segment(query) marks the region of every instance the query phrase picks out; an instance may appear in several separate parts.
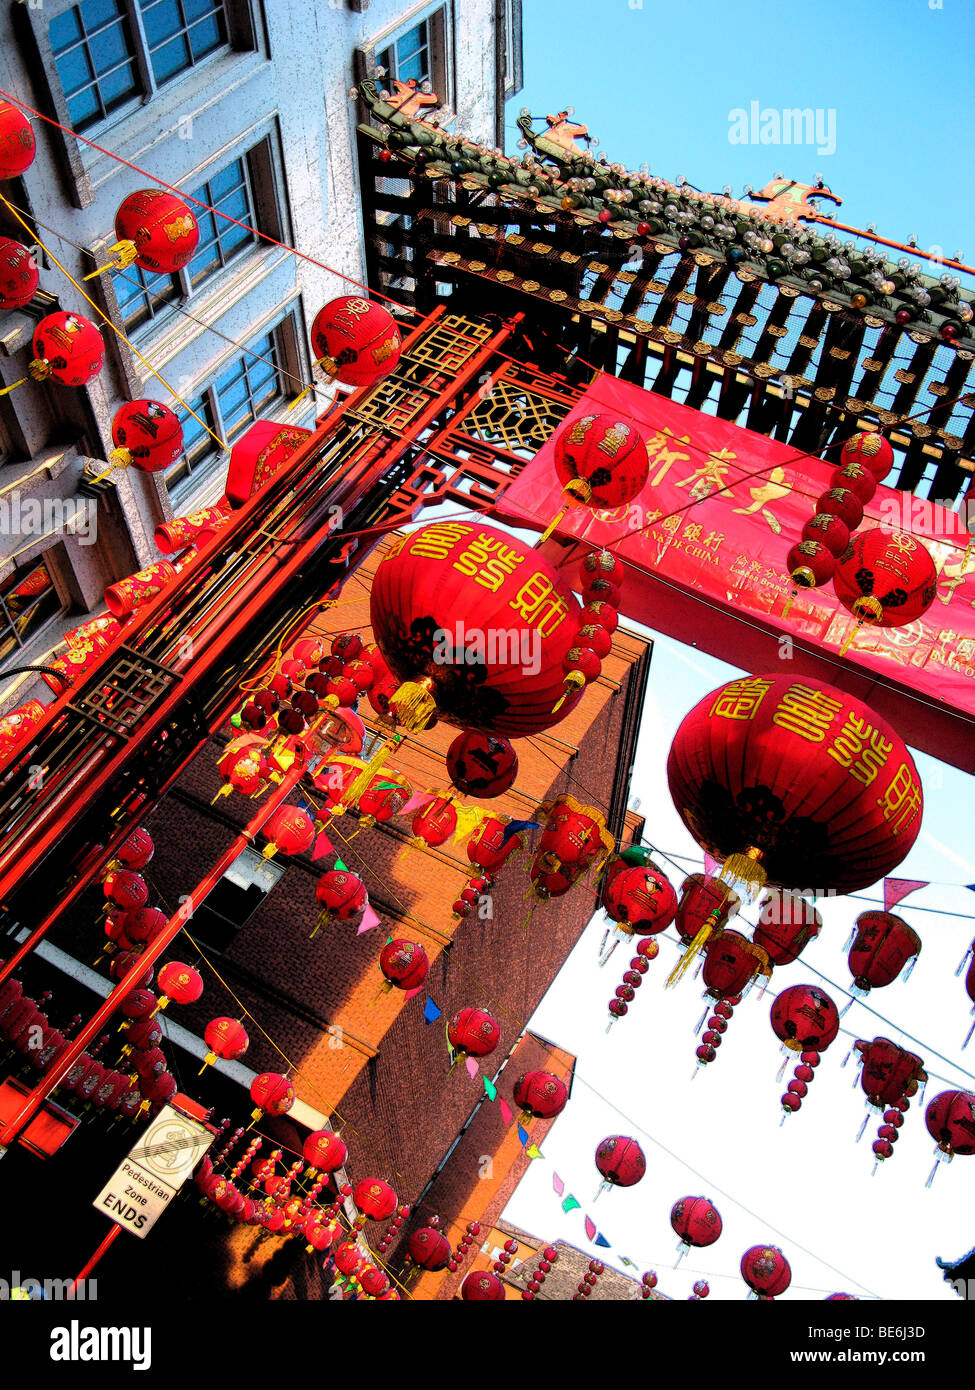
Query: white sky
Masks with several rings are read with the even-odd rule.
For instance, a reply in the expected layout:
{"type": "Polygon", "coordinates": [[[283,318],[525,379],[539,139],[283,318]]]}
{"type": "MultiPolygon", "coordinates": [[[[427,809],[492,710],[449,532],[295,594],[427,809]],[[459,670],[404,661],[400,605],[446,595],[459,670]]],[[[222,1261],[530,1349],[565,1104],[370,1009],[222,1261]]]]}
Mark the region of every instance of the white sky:
{"type": "MultiPolygon", "coordinates": [[[[960,1051],[971,1020],[963,980],[953,974],[975,932],[975,893],[961,886],[975,880],[975,804],[970,777],[912,749],[926,793],[922,834],[894,876],[932,881],[894,909],[922,936],[923,948],[910,978],[872,992],[865,1002],[884,1016],[882,1022],[856,1002],[841,1021],[843,1031],[825,1053],[801,1110],[782,1125],[781,1097],[798,1057],[792,1053],[782,1082],[775,1080],[783,1055],[769,1022],[770,1003],[784,987],[805,982],[821,984],[841,1009],[847,998],[806,968],[807,963],[844,989],[851,983],[844,947],[857,914],[872,905],[849,897],[819,902],[825,928],[796,964],[776,969],[764,998],[755,985],[734,1013],[715,1061],[696,1075],[694,1028],[703,1010],[701,981],[689,975],[669,991],[663,985],[679,953],[671,928],[625,1016],[606,1034],[609,1002],[632,953],[621,943],[604,969],[597,963],[606,916],[594,917],[528,1025],[578,1057],[574,1094],[504,1212],[507,1219],[547,1240],[564,1239],[618,1267],[621,1254],[657,1272],[661,1291],[684,1300],[696,1278],[707,1278],[713,1300],[746,1298],[738,1264],[747,1247],[766,1242],[780,1246],[792,1265],[793,1283],[783,1298],[814,1300],[840,1290],[866,1298],[931,1300],[956,1297],[934,1259],[956,1260],[975,1244],[971,1202],[975,1158],[955,1157],[925,1190],[936,1147],[924,1126],[923,1106],[942,1090],[974,1086],[975,1047],[960,1051]],[[873,1109],[862,1141],[854,1143],[867,1108],[854,1058],[841,1067],[854,1039],[887,1036],[922,1056],[930,1077],[923,1105],[913,1100],[892,1156],[873,1177],[872,1141],[883,1118],[873,1109]],[[692,1250],[675,1271],[678,1241],[668,1222],[672,1204],[686,1194],[710,1196],[723,1217],[723,1236],[707,1250],[692,1250]],[[598,1141],[612,1133],[632,1135],[643,1146],[649,1168],[641,1184],[594,1197],[600,1179],[593,1160],[598,1141]],[[551,1182],[555,1172],[583,1207],[565,1214],[551,1182]],[[584,1216],[589,1214],[613,1249],[597,1249],[585,1237],[584,1216]]],[[[706,694],[739,672],[667,637],[650,633],[655,642],[632,790],[646,819],[646,840],[666,853],[694,857],[681,869],[697,872],[704,862],[669,799],[665,768],[671,740],[684,714],[706,694]]],[[[679,891],[682,871],[661,861],[679,891]]],[[[731,926],[757,920],[757,903],[731,926]]],[[[863,895],[880,899],[880,884],[863,895]]]]}

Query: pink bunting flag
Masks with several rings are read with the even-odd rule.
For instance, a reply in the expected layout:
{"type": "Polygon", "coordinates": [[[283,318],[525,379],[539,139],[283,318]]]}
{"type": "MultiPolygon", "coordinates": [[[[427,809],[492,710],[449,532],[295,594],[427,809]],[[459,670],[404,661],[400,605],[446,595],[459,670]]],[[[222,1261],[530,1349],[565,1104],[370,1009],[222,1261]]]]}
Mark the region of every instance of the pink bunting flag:
{"type": "Polygon", "coordinates": [[[584,1223],[585,1231],[588,1239],[593,1240],[597,1232],[597,1229],[594,1223],[589,1216],[586,1216],[584,1223]]]}
{"type": "Polygon", "coordinates": [[[327,836],[323,831],[317,835],[310,858],[314,860],[333,852],[334,848],[327,836]]]}
{"type": "Polygon", "coordinates": [[[883,887],[884,903],[884,909],[887,913],[899,902],[909,894],[928,885],[928,881],[921,881],[892,878],[885,878],[883,887]]]}
{"type": "Polygon", "coordinates": [[[562,1196],[564,1189],[564,1183],[557,1173],[553,1173],[553,1188],[557,1195],[562,1196]]]}
{"type": "Polygon", "coordinates": [[[499,1103],[501,1115],[503,1120],[506,1125],[510,1125],[513,1119],[513,1115],[510,1107],[504,1099],[500,1099],[499,1103]]]}
{"type": "Polygon", "coordinates": [[[716,859],[705,851],[704,858],[705,873],[709,876],[716,876],[722,867],[722,862],[716,859]]]}
{"type": "Polygon", "coordinates": [[[404,991],[404,999],[411,999],[423,990],[424,986],[418,986],[412,989],[404,991]]]}
{"type": "Polygon", "coordinates": [[[368,902],[363,913],[362,919],[357,931],[357,936],[363,934],[368,931],[379,925],[381,920],[368,902]]]}
{"type": "Polygon", "coordinates": [[[422,792],[416,793],[406,802],[397,815],[401,818],[411,816],[418,810],[433,798],[430,790],[422,792]]]}
{"type": "Polygon", "coordinates": [[[472,1079],[476,1079],[479,1075],[479,1067],[477,1061],[472,1057],[468,1057],[465,1064],[467,1072],[472,1079]]]}

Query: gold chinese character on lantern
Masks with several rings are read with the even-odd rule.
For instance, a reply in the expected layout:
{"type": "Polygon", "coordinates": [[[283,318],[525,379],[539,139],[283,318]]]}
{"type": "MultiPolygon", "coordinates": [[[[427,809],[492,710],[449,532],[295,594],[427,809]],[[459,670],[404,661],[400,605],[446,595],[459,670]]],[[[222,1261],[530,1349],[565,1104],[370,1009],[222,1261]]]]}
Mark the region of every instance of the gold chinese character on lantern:
{"type": "Polygon", "coordinates": [[[823,691],[795,683],[785,692],[773,717],[773,723],[809,741],[822,742],[836,715],[842,707],[842,703],[826,695],[823,691]]]}
{"type": "Polygon", "coordinates": [[[912,819],[921,806],[921,790],[907,763],[902,763],[898,769],[883,795],[876,803],[883,808],[885,820],[892,822],[891,828],[894,834],[899,834],[912,819]]]}
{"type": "Polygon", "coordinates": [[[828,750],[829,756],[848,769],[853,777],[865,786],[871,785],[885,764],[893,744],[866,721],[851,713],[828,750]]]}
{"type": "Polygon", "coordinates": [[[446,558],[457,543],[472,532],[474,528],[468,525],[453,523],[436,523],[415,534],[409,547],[411,554],[424,558],[441,560],[446,558]]]}
{"type": "Polygon", "coordinates": [[[726,718],[740,720],[751,720],[771,687],[772,681],[757,677],[746,677],[728,684],[719,692],[709,712],[709,716],[717,715],[726,718]]]}
{"type": "Polygon", "coordinates": [[[527,624],[535,626],[543,637],[550,636],[567,616],[567,607],[549,579],[542,572],[536,572],[521,588],[508,605],[517,612],[527,624]]]}
{"type": "Polygon", "coordinates": [[[454,560],[453,567],[466,576],[474,578],[476,583],[487,588],[492,592],[496,592],[524,559],[499,539],[478,533],[454,560]]]}

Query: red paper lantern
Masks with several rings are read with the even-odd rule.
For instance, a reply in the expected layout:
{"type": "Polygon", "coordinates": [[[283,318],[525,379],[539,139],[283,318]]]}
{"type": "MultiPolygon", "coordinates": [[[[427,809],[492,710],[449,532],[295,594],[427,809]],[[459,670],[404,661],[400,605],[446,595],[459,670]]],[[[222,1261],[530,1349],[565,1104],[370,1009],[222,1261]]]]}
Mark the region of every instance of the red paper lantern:
{"type": "Polygon", "coordinates": [[[298,854],[307,852],[313,846],[316,836],[314,822],[308,812],[291,805],[284,805],[274,811],[262,828],[261,833],[268,841],[262,856],[269,859],[279,851],[285,854],[298,854]]]}
{"type": "Polygon", "coordinates": [[[847,527],[852,534],[863,520],[863,505],[855,492],[848,488],[832,487],[817,500],[817,512],[836,515],[847,527]]]}
{"type": "Polygon", "coordinates": [[[199,999],[203,991],[203,979],[193,967],[177,961],[166,964],[159,973],[158,984],[163,996],[159,1001],[162,1009],[170,999],[180,1004],[189,1004],[199,999]]]}
{"type": "Polygon", "coordinates": [[[609,1136],[600,1142],[595,1152],[595,1165],[605,1181],[602,1186],[632,1187],[644,1177],[646,1170],[645,1155],[636,1140],[625,1136],[609,1136]]]}
{"type": "Polygon", "coordinates": [[[818,911],[808,898],[782,889],[772,889],[763,902],[753,938],[755,944],[763,949],[774,966],[784,966],[797,960],[809,942],[818,935],[822,927],[822,919],[818,911]]]}
{"type": "Polygon", "coordinates": [[[431,1271],[440,1271],[447,1267],[452,1253],[450,1242],[444,1234],[438,1230],[430,1227],[423,1227],[412,1233],[408,1242],[408,1254],[415,1264],[424,1269],[431,1271]]]}
{"type": "Polygon", "coordinates": [[[125,914],[123,928],[124,934],[134,943],[147,944],[156,938],[169,922],[166,913],[158,909],[142,907],[128,910],[125,914]]]}
{"type": "Polygon", "coordinates": [[[412,990],[420,987],[426,978],[429,970],[429,960],[423,947],[418,943],[400,939],[394,939],[385,945],[380,956],[380,968],[385,978],[387,989],[393,986],[404,991],[412,990]]]}
{"type": "Polygon", "coordinates": [[[397,1198],[394,1189],[383,1180],[376,1178],[366,1178],[355,1185],[353,1192],[353,1200],[360,1213],[360,1217],[375,1221],[383,1221],[392,1215],[397,1205],[397,1198]]]}
{"type": "Polygon", "coordinates": [[[150,990],[133,990],[122,1002],[120,1006],[120,1011],[125,1018],[135,1020],[140,1019],[156,1010],[157,1002],[156,997],[150,990]]]}
{"type": "Polygon", "coordinates": [[[389,1278],[375,1265],[367,1264],[357,1275],[358,1282],[364,1293],[370,1297],[375,1298],[380,1296],[389,1288],[389,1278]]]}
{"type": "Polygon", "coordinates": [[[468,1274],[461,1285],[461,1297],[463,1301],[505,1301],[505,1286],[501,1279],[495,1274],[487,1270],[475,1270],[468,1274]]]}
{"type": "Polygon", "coordinates": [[[178,461],[183,453],[183,431],[178,417],[166,406],[149,398],[126,402],[115,414],[112,424],[112,439],[115,447],[108,456],[108,461],[115,466],[126,467],[133,465],[143,472],[152,473],[162,471],[178,461]]]}
{"type": "Polygon", "coordinates": [[[626,867],[604,885],[603,904],[612,919],[619,924],[622,931],[629,935],[655,935],[665,930],[674,920],[677,910],[677,899],[675,891],[665,876],[656,868],[626,867]]]}
{"type": "Polygon", "coordinates": [[[359,798],[360,824],[370,825],[387,823],[400,813],[412,795],[411,788],[398,772],[385,772],[376,776],[359,798]]]}
{"type": "Polygon", "coordinates": [[[33,161],[36,148],[35,136],[29,120],[20,108],[6,101],[0,101],[0,179],[13,179],[23,174],[33,161]]]}
{"type": "Polygon", "coordinates": [[[262,748],[256,745],[247,747],[231,746],[217,762],[223,785],[218,795],[229,795],[232,790],[250,797],[261,795],[270,784],[273,769],[262,748]]]}
{"type": "Polygon", "coordinates": [[[33,333],[33,356],[28,369],[31,376],[39,381],[52,377],[64,385],[76,387],[84,386],[100,371],[104,363],[105,350],[103,339],[93,323],[80,314],[58,311],[41,319],[33,333]]]}
{"type": "Polygon", "coordinates": [[[921,940],[915,931],[902,919],[891,913],[871,910],[859,915],[856,920],[856,935],[848,956],[849,967],[854,977],[854,995],[861,996],[867,994],[871,989],[883,987],[895,980],[907,962],[917,957],[921,948],[921,940]]]}
{"type": "Polygon", "coordinates": [[[563,692],[563,660],[575,640],[580,614],[578,603],[549,562],[513,535],[482,525],[441,521],[400,537],[387,550],[372,581],[370,612],[375,638],[392,673],[407,684],[392,701],[400,718],[421,727],[435,712],[449,724],[509,738],[541,733],[558,722],[578,703],[579,692],[570,693],[558,713],[552,711],[563,692]]]}
{"type": "Polygon", "coordinates": [[[333,1173],[344,1165],[348,1156],[347,1147],[338,1135],[326,1129],[312,1132],[305,1140],[302,1152],[305,1160],[311,1168],[326,1173],[333,1173]]]}
{"type": "Polygon", "coordinates": [[[551,1073],[535,1070],[521,1075],[514,1084],[513,1093],[514,1102],[520,1106],[524,1116],[550,1120],[563,1112],[569,1097],[568,1088],[563,1080],[551,1073]]]}
{"type": "Polygon", "coordinates": [[[714,857],[728,860],[723,877],[750,886],[765,881],[786,888],[814,884],[821,893],[831,889],[845,893],[858,891],[890,873],[910,851],[920,829],[923,800],[920,783],[911,755],[896,732],[858,699],[834,688],[785,675],[757,675],[738,679],[709,694],[685,717],[674,740],[668,761],[668,780],[676,809],[699,845],[714,857]]]}
{"type": "Polygon", "coordinates": [[[843,464],[835,469],[830,478],[830,488],[846,488],[854,493],[863,506],[867,505],[875,494],[878,482],[873,473],[862,463],[853,461],[843,464]]]}
{"type": "Polygon", "coordinates": [[[38,287],[39,273],[31,251],[20,243],[10,238],[0,236],[0,310],[14,310],[22,308],[30,302],[38,287]]]}
{"type": "Polygon", "coordinates": [[[131,909],[143,907],[148,899],[148,887],[144,879],[138,874],[125,868],[108,872],[103,882],[103,890],[106,898],[117,906],[127,911],[131,909]]]}
{"type": "Polygon", "coordinates": [[[803,539],[791,548],[787,557],[786,566],[793,584],[798,588],[820,587],[832,578],[836,567],[836,559],[824,542],[814,539],[803,539]]]}
{"type": "Polygon", "coordinates": [[[343,921],[350,920],[362,912],[367,903],[368,895],[366,886],[358,876],[346,869],[332,869],[321,876],[316,883],[316,898],[320,905],[316,928],[310,935],[314,936],[320,927],[328,925],[333,916],[343,921]]]}
{"type": "Polygon", "coordinates": [[[392,372],[398,364],[402,346],[398,326],[389,311],[380,304],[360,296],[350,295],[331,300],[316,315],[311,331],[311,345],[317,362],[328,376],[354,386],[369,385],[392,372]]]}
{"type": "MultiPolygon", "coordinates": [[[[928,1105],[925,1112],[925,1123],[930,1134],[937,1142],[936,1154],[938,1163],[949,1162],[957,1154],[964,1156],[975,1154],[975,1095],[961,1090],[951,1090],[939,1094],[928,1105]]],[[[937,1169],[937,1162],[925,1185],[930,1186],[937,1169]]]]}
{"type": "Polygon", "coordinates": [[[129,1024],[126,1031],[126,1046],[143,1051],[147,1051],[157,1048],[162,1038],[162,1028],[155,1018],[143,1018],[132,1020],[129,1024]]]}
{"type": "Polygon", "coordinates": [[[450,840],[457,828],[457,811],[450,797],[432,797],[414,815],[412,819],[413,843],[415,847],[425,846],[432,848],[445,844],[450,840]]]}
{"type": "Polygon", "coordinates": [[[494,737],[478,731],[464,731],[454,739],[447,751],[446,758],[447,770],[452,784],[465,795],[483,799],[491,799],[501,795],[514,784],[518,770],[518,756],[508,739],[494,737]]]}
{"type": "MultiPolygon", "coordinates": [[[[857,1040],[853,1046],[861,1061],[860,1084],[870,1107],[884,1112],[884,1122],[872,1147],[878,1163],[891,1156],[903,1119],[903,1113],[909,1108],[910,1100],[927,1079],[921,1058],[905,1050],[887,1038],[878,1037],[871,1041],[857,1040]]],[[[864,1119],[858,1138],[862,1137],[869,1117],[864,1119]]]]}
{"type": "Polygon", "coordinates": [[[742,1277],[751,1290],[748,1298],[771,1299],[784,1293],[791,1283],[791,1267],[781,1250],[776,1247],[755,1246],[746,1251],[741,1260],[741,1271],[742,1277]]]}
{"type": "Polygon", "coordinates": [[[115,219],[115,231],[118,241],[108,249],[116,255],[112,265],[123,267],[134,263],[141,268],[153,273],[171,274],[186,265],[195,253],[199,240],[199,228],[196,218],[185,201],[173,193],[160,188],[138,190],[126,197],[118,208],[115,219]]]}
{"type": "Polygon", "coordinates": [[[468,1055],[478,1057],[490,1055],[496,1048],[500,1040],[501,1030],[498,1021],[485,1010],[473,1007],[465,1007],[450,1019],[447,1030],[447,1039],[452,1049],[461,1057],[468,1055]]]}
{"type": "Polygon", "coordinates": [[[350,1278],[354,1276],[362,1269],[366,1262],[366,1258],[354,1242],[345,1241],[336,1248],[334,1256],[334,1263],[340,1274],[346,1278],[350,1278]]]}
{"type": "Polygon", "coordinates": [[[524,836],[520,831],[505,835],[508,821],[493,817],[487,817],[468,839],[466,847],[468,860],[488,874],[497,873],[504,865],[509,857],[524,847],[524,836]]]}
{"type": "Polygon", "coordinates": [[[716,878],[705,874],[694,874],[686,878],[683,883],[675,917],[675,926],[684,944],[689,946],[706,922],[712,922],[712,933],[717,934],[723,929],[727,921],[738,912],[740,899],[730,886],[716,878]]]}
{"type": "Polygon", "coordinates": [[[250,1096],[256,1107],[253,1115],[256,1120],[263,1114],[278,1116],[288,1113],[293,1107],[295,1100],[295,1093],[293,1085],[287,1076],[274,1073],[262,1073],[254,1079],[250,1087],[250,1096]]]}
{"type": "Polygon", "coordinates": [[[544,803],[538,808],[535,817],[544,827],[538,842],[538,856],[545,872],[584,872],[592,865],[612,852],[615,842],[606,829],[604,816],[598,808],[581,804],[568,794],[563,794],[551,801],[544,803]]]}
{"type": "Polygon", "coordinates": [[[725,930],[708,941],[705,947],[702,977],[707,997],[718,1000],[741,996],[758,973],[767,973],[767,956],[763,949],[737,931],[725,930]]]}
{"type": "Polygon", "coordinates": [[[850,545],[837,562],[834,578],[834,590],[841,603],[862,623],[883,628],[906,625],[921,617],[933,603],[937,592],[937,571],[929,551],[919,539],[906,533],[876,527],[854,537],[850,545]]]}
{"type": "Polygon", "coordinates": [[[801,534],[801,541],[817,542],[835,557],[839,557],[848,547],[850,540],[850,531],[846,524],[836,515],[829,513],[817,513],[804,524],[801,534]]]}
{"type": "Polygon", "coordinates": [[[116,851],[116,857],[126,869],[137,871],[145,867],[152,859],[154,852],[154,843],[148,831],[141,827],[137,827],[129,834],[116,851]]]}
{"type": "Polygon", "coordinates": [[[888,475],[893,465],[894,459],[893,451],[888,441],[881,435],[875,432],[861,431],[844,442],[841,453],[841,466],[851,463],[862,463],[872,474],[878,482],[882,482],[888,475]]]}
{"type": "Polygon", "coordinates": [[[249,1045],[249,1038],[242,1024],[237,1020],[227,1017],[218,1017],[208,1023],[204,1032],[204,1038],[208,1048],[205,1065],[211,1065],[218,1057],[230,1060],[237,1060],[245,1054],[249,1045]]]}
{"type": "Polygon", "coordinates": [[[839,1015],[834,1002],[815,985],[796,985],[785,990],[774,1000],[771,1010],[772,1030],[790,1051],[816,1050],[823,1051],[837,1036],[839,1029],[839,1015]]]}
{"type": "Polygon", "coordinates": [[[633,424],[611,414],[597,413],[578,417],[561,428],[554,441],[554,462],[557,475],[565,493],[594,508],[611,509],[629,502],[641,492],[649,477],[649,458],[645,440],[633,424]]]}
{"type": "Polygon", "coordinates": [[[672,1227],[680,1239],[682,1256],[692,1247],[704,1248],[711,1245],[720,1237],[722,1230],[722,1219],[714,1204],[707,1198],[698,1196],[679,1199],[672,1208],[670,1218],[672,1227]]]}

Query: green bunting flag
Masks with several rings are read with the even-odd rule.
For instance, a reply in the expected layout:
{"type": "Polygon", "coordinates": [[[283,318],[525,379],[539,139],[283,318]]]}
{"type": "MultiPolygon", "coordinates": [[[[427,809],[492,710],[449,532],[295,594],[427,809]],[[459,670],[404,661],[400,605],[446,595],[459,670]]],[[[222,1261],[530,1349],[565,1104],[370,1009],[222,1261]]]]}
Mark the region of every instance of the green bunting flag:
{"type": "Polygon", "coordinates": [[[581,1205],[571,1193],[562,1203],[563,1212],[567,1213],[574,1209],[580,1209],[581,1205]]]}
{"type": "Polygon", "coordinates": [[[483,1078],[484,1090],[489,1100],[494,1101],[497,1097],[497,1090],[494,1084],[484,1074],[483,1078]]]}

